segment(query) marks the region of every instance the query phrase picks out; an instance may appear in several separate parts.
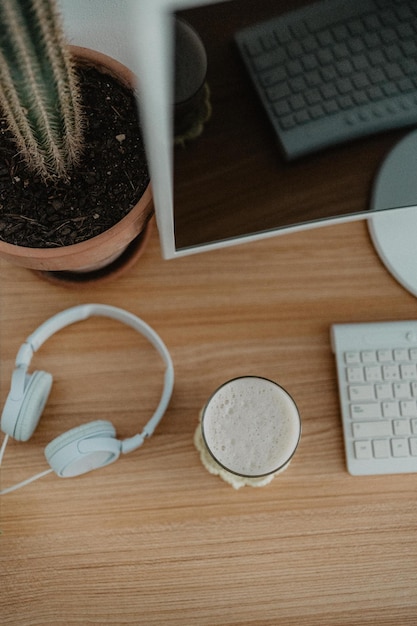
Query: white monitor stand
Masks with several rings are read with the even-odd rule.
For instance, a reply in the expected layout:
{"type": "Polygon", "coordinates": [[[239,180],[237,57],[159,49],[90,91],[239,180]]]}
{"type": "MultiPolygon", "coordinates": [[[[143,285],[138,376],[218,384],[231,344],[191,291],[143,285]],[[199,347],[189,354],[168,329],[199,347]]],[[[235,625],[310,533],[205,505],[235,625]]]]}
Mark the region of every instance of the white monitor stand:
{"type": "Polygon", "coordinates": [[[417,131],[414,131],[399,142],[388,155],[383,163],[375,181],[371,209],[376,210],[397,206],[410,207],[399,211],[386,213],[382,212],[368,220],[370,235],[377,252],[386,267],[399,283],[417,297],[417,131]]]}

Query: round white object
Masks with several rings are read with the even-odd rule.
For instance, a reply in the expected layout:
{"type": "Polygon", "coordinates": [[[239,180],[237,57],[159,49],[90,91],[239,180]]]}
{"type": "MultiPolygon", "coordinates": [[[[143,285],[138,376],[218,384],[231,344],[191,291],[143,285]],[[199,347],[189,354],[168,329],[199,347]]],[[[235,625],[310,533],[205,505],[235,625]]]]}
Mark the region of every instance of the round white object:
{"type": "Polygon", "coordinates": [[[417,296],[417,131],[414,131],[399,142],[388,155],[382,165],[375,181],[370,210],[381,211],[367,221],[372,241],[380,258],[388,270],[402,286],[417,296]],[[380,210],[394,207],[409,207],[385,213],[380,210]]]}

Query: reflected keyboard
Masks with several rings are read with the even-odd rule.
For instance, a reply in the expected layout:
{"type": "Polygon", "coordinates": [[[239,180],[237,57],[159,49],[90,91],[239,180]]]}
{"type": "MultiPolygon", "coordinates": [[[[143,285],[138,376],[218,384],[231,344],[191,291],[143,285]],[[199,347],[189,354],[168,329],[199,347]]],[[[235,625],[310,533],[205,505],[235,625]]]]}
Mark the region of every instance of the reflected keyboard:
{"type": "Polygon", "coordinates": [[[366,475],[417,472],[417,321],[354,324],[334,324],[331,329],[332,348],[335,353],[347,465],[350,473],[356,475],[366,475]]]}
{"type": "Polygon", "coordinates": [[[285,157],[293,159],[342,142],[385,130],[417,124],[417,1],[411,0],[324,0],[239,31],[235,36],[238,49],[278,139],[285,157]]]}

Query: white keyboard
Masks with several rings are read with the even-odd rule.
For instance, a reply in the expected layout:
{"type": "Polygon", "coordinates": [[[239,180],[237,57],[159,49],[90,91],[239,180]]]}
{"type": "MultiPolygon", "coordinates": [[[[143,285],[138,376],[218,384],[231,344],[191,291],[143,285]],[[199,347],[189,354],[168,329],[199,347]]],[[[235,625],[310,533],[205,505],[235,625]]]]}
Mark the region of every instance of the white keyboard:
{"type": "Polygon", "coordinates": [[[336,324],[331,327],[331,341],[336,360],[346,458],[348,471],[354,475],[367,475],[417,472],[417,320],[396,322],[336,324]]]}

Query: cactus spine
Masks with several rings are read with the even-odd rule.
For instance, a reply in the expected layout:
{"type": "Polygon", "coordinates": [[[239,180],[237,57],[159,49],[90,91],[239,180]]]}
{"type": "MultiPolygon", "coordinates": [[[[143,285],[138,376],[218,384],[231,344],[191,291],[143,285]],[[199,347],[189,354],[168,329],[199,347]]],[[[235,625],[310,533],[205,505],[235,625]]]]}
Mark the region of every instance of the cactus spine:
{"type": "Polygon", "coordinates": [[[71,169],[78,161],[81,153],[83,129],[80,94],[72,59],[65,41],[59,14],[54,0],[1,0],[0,7],[0,114],[6,117],[9,129],[14,137],[18,150],[25,160],[30,170],[38,174],[46,181],[56,178],[68,178],[71,169]]]}

